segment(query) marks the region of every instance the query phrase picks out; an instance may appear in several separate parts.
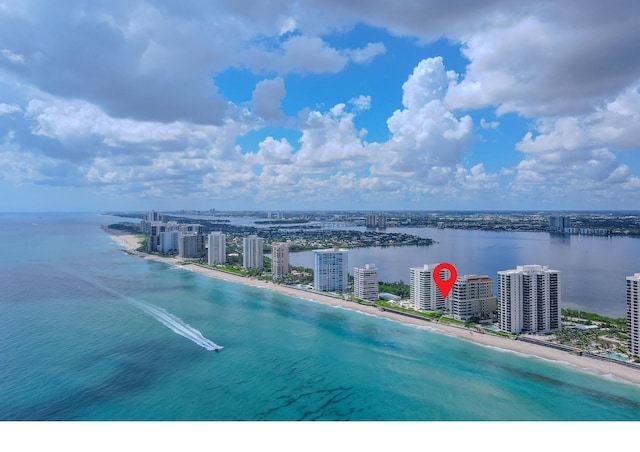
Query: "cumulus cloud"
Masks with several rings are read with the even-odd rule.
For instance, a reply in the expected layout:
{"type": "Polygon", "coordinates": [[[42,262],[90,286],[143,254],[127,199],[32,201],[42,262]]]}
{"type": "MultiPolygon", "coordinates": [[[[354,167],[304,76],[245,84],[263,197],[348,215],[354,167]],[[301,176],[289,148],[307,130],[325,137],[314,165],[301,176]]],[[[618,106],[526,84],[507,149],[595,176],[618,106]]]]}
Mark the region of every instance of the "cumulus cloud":
{"type": "MultiPolygon", "coordinates": [[[[637,51],[639,3],[629,2],[618,8],[593,0],[563,2],[540,0],[535,7],[508,0],[428,2],[370,0],[366,2],[308,1],[303,8],[288,0],[260,3],[244,0],[222,3],[140,1],[102,4],[80,0],[67,7],[37,1],[4,3],[0,11],[0,121],[2,178],[22,183],[95,187],[107,193],[255,200],[257,190],[264,199],[346,200],[351,195],[375,202],[380,192],[394,200],[417,200],[438,196],[448,199],[473,199],[474,193],[501,192],[506,179],[513,194],[541,187],[558,195],[568,189],[640,193],[636,153],[640,139],[640,55],[637,51]],[[416,66],[402,87],[401,108],[367,90],[368,83],[346,90],[337,74],[372,68],[378,59],[400,58],[398,36],[422,44],[443,38],[451,47],[459,45],[467,62],[464,70],[450,71],[439,56],[409,63],[416,66]],[[478,136],[497,128],[510,140],[496,147],[520,154],[521,161],[494,174],[472,152],[478,136]],[[250,100],[239,106],[224,98],[213,81],[231,67],[242,73],[237,86],[220,88],[223,93],[252,92],[250,100]],[[515,144],[510,120],[489,121],[493,114],[526,117],[530,130],[515,144]],[[257,148],[242,149],[239,138],[251,131],[260,131],[257,148]],[[283,109],[299,99],[308,103],[295,106],[299,122],[288,121],[283,109]],[[306,97],[288,98],[310,80],[317,91],[306,97]],[[360,34],[351,42],[348,33],[364,28],[376,35],[360,34]],[[388,135],[369,133],[370,125],[384,129],[385,118],[388,135]],[[381,114],[374,109],[381,105],[394,105],[381,114]],[[385,36],[394,36],[393,55],[385,36]]],[[[391,93],[401,87],[383,86],[391,93]]]]}
{"type": "Polygon", "coordinates": [[[251,104],[253,105],[253,110],[254,114],[267,121],[281,121],[285,117],[284,113],[280,108],[280,104],[286,93],[283,79],[279,77],[272,80],[265,80],[258,82],[252,96],[251,104]]]}
{"type": "Polygon", "coordinates": [[[295,164],[318,171],[322,168],[348,168],[353,167],[366,158],[367,152],[361,137],[361,132],[356,129],[354,122],[354,113],[347,110],[343,102],[332,107],[328,112],[310,111],[301,125],[302,135],[300,139],[300,149],[295,155],[295,164]]]}
{"type": "Polygon", "coordinates": [[[640,56],[631,44],[637,34],[637,28],[628,12],[614,11],[601,4],[581,8],[579,14],[570,14],[566,6],[559,5],[547,5],[538,16],[525,15],[506,18],[498,25],[480,32],[464,34],[459,37],[463,44],[463,52],[469,61],[464,79],[451,88],[447,100],[450,105],[462,108],[477,108],[485,106],[497,106],[498,113],[514,112],[531,117],[588,113],[604,99],[613,97],[636,80],[640,71],[640,56]]]}
{"type": "Polygon", "coordinates": [[[451,111],[446,108],[443,101],[450,83],[457,78],[454,72],[445,70],[441,57],[426,59],[420,62],[403,86],[403,110],[396,110],[386,123],[392,135],[391,139],[383,145],[383,151],[389,158],[377,166],[375,171],[381,173],[397,171],[403,173],[423,173],[434,176],[434,183],[439,183],[446,172],[443,168],[450,167],[460,162],[461,155],[473,140],[473,122],[470,116],[466,115],[459,118],[451,111]]]}
{"type": "Polygon", "coordinates": [[[293,148],[289,142],[284,138],[280,140],[277,140],[272,137],[268,137],[259,144],[259,150],[255,155],[251,154],[247,154],[246,156],[251,163],[263,165],[280,164],[291,164],[293,155],[292,154],[293,148]]]}

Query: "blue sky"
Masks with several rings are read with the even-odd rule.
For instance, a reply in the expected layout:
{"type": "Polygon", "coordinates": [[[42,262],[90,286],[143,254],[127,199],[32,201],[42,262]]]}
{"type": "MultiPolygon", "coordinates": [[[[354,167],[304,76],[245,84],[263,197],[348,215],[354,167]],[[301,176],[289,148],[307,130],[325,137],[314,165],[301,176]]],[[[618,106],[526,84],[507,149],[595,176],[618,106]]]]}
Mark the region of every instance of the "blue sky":
{"type": "Polygon", "coordinates": [[[242,210],[335,209],[379,210],[506,209],[540,210],[587,209],[636,209],[640,186],[640,55],[638,51],[640,4],[632,1],[539,1],[529,5],[508,1],[350,1],[263,2],[69,1],[54,6],[50,1],[4,1],[0,10],[0,211],[196,209],[242,210]]]}

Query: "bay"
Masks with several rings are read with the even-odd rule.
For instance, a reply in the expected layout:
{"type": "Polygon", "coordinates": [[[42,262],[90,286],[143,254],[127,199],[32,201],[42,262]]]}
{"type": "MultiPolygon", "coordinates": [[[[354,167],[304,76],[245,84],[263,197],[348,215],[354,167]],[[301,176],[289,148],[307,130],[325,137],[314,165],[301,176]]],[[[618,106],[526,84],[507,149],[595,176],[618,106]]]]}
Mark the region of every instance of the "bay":
{"type": "MultiPolygon", "coordinates": [[[[640,239],[628,237],[604,237],[526,232],[503,232],[451,229],[419,228],[388,228],[387,232],[400,232],[434,239],[435,243],[430,246],[380,247],[349,249],[349,268],[371,263],[378,267],[380,281],[409,281],[409,268],[437,262],[449,262],[455,266],[459,275],[466,274],[487,275],[494,279],[495,291],[497,295],[497,272],[530,264],[546,265],[561,272],[561,287],[562,307],[592,312],[611,317],[626,317],[626,277],[640,271],[640,239]]],[[[290,254],[291,265],[313,268],[313,251],[290,254]]]]}

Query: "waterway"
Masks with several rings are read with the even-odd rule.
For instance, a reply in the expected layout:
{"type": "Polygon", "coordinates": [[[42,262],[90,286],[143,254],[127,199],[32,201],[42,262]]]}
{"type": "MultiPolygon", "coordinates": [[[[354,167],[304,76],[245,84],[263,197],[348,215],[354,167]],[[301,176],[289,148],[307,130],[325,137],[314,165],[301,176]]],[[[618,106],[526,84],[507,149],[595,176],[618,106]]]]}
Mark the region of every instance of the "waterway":
{"type": "MultiPolygon", "coordinates": [[[[487,275],[494,279],[497,294],[497,272],[521,265],[534,264],[546,265],[561,272],[561,303],[564,308],[578,309],[614,317],[626,317],[626,277],[640,271],[640,239],[628,237],[603,237],[526,232],[501,232],[469,230],[425,228],[389,228],[386,232],[397,232],[432,238],[436,242],[432,246],[380,247],[353,249],[349,251],[349,268],[374,263],[379,269],[379,280],[388,281],[409,281],[409,268],[431,263],[448,262],[455,266],[459,275],[466,274],[487,275]]],[[[290,254],[291,265],[313,268],[313,251],[290,254]]]]}

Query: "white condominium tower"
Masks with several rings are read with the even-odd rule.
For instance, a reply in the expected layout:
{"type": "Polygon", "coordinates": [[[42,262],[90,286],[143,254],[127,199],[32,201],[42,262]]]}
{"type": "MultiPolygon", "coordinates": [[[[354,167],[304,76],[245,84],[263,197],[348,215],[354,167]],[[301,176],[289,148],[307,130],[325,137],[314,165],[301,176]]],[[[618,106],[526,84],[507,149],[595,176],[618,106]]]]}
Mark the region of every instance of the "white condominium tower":
{"type": "Polygon", "coordinates": [[[500,313],[499,318],[500,330],[514,334],[544,332],[549,332],[561,329],[561,319],[560,272],[541,265],[524,265],[512,270],[498,271],[500,313]]]}
{"type": "Polygon", "coordinates": [[[348,251],[344,249],[336,249],[314,250],[314,290],[321,291],[346,292],[348,285],[348,251]]]}
{"type": "Polygon", "coordinates": [[[226,236],[223,232],[215,231],[209,234],[208,262],[209,265],[225,264],[226,260],[226,236]]]}
{"type": "MultiPolygon", "coordinates": [[[[426,264],[422,267],[410,268],[410,298],[415,310],[441,311],[446,309],[445,300],[439,290],[433,279],[433,272],[438,263],[426,264]]],[[[442,280],[448,280],[451,276],[448,270],[444,269],[440,273],[442,280]]]]}
{"type": "Polygon", "coordinates": [[[487,276],[465,275],[457,278],[449,296],[451,305],[451,313],[453,318],[460,321],[465,321],[474,318],[481,319],[488,318],[496,309],[497,302],[493,289],[494,285],[492,279],[487,276]]]}
{"type": "Polygon", "coordinates": [[[639,318],[640,312],[640,273],[636,273],[632,276],[628,276],[626,279],[627,287],[627,305],[628,309],[627,318],[627,331],[628,337],[627,341],[628,349],[628,354],[631,356],[640,356],[640,338],[639,340],[640,322],[639,318]]]}
{"type": "Polygon", "coordinates": [[[263,239],[255,235],[250,235],[250,236],[243,238],[243,267],[247,269],[262,269],[264,265],[263,262],[263,246],[264,242],[263,239]]]}
{"type": "Polygon", "coordinates": [[[370,301],[377,301],[379,293],[378,282],[378,270],[374,264],[367,264],[363,267],[354,267],[354,297],[360,299],[370,301]]]}
{"type": "Polygon", "coordinates": [[[272,247],[271,260],[272,264],[271,268],[272,278],[277,279],[281,278],[288,274],[289,274],[289,247],[288,243],[280,242],[273,242],[272,247]]]}

